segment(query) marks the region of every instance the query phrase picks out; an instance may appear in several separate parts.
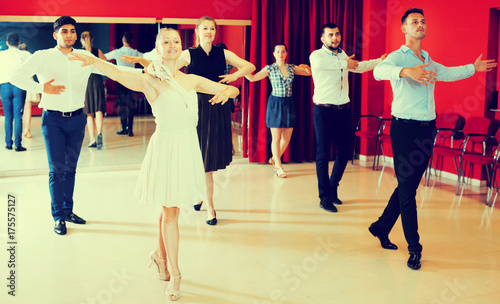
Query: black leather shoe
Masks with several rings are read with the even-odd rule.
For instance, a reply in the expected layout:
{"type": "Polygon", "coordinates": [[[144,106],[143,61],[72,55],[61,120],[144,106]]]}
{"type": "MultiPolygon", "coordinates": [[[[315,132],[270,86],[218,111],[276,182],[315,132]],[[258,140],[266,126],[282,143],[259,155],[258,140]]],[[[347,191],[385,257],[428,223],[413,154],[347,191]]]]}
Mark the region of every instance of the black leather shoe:
{"type": "Polygon", "coordinates": [[[332,187],[331,191],[331,195],[330,195],[332,203],[338,205],[342,205],[342,201],[338,198],[338,185],[337,183],[337,187],[332,187]]]}
{"type": "Polygon", "coordinates": [[[194,205],[193,206],[195,211],[200,211],[201,207],[203,203],[203,201],[198,204],[194,205]]]}
{"type": "Polygon", "coordinates": [[[331,201],[325,199],[320,201],[320,207],[325,210],[329,212],[337,212],[337,208],[335,207],[331,201]]]}
{"type": "Polygon", "coordinates": [[[71,222],[77,224],[85,224],[86,222],[86,221],[75,214],[73,213],[71,213],[71,214],[67,216],[66,221],[71,222]]]}
{"type": "Polygon", "coordinates": [[[54,230],[56,234],[61,235],[65,235],[67,231],[65,221],[61,220],[57,220],[55,223],[54,230]]]}
{"type": "Polygon", "coordinates": [[[332,198],[332,203],[336,205],[342,205],[342,201],[336,197],[337,198],[332,198]]]}
{"type": "MultiPolygon", "coordinates": [[[[213,219],[207,220],[206,221],[207,224],[213,226],[217,224],[217,219],[215,216],[213,219]]],[[[215,215],[216,217],[216,213],[214,210],[215,215]]],[[[201,205],[200,206],[201,208],[201,205]]]]}
{"type": "Polygon", "coordinates": [[[373,236],[379,238],[381,245],[384,249],[396,250],[398,249],[397,245],[396,245],[389,241],[388,235],[381,235],[376,229],[373,223],[368,229],[373,236]]]}
{"type": "Polygon", "coordinates": [[[22,146],[19,146],[15,148],[15,151],[18,152],[26,151],[27,149],[22,146]]]}
{"type": "Polygon", "coordinates": [[[100,150],[102,147],[103,143],[102,138],[102,134],[98,134],[97,138],[97,142],[96,145],[98,150],[100,150]]]}
{"type": "Polygon", "coordinates": [[[414,270],[417,270],[421,268],[421,252],[410,252],[410,256],[408,260],[407,265],[408,267],[414,270]]]}
{"type": "Polygon", "coordinates": [[[133,131],[131,129],[128,133],[129,138],[130,137],[133,137],[134,135],[133,131]]]}
{"type": "Polygon", "coordinates": [[[116,132],[116,134],[121,135],[128,135],[129,132],[125,129],[121,129],[121,130],[116,132]]]}
{"type": "Polygon", "coordinates": [[[10,145],[11,146],[7,145],[5,148],[8,150],[12,150],[12,146],[10,145]]]}

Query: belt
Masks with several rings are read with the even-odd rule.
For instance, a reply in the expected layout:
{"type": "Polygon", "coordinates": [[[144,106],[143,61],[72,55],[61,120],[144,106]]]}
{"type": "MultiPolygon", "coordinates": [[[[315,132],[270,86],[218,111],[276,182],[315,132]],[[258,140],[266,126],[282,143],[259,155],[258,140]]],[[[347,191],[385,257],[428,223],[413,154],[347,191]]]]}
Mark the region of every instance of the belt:
{"type": "Polygon", "coordinates": [[[53,114],[57,114],[62,116],[63,117],[70,117],[78,115],[82,113],[83,111],[82,107],[81,109],[76,110],[71,112],[64,112],[53,110],[45,110],[48,112],[53,114]]]}
{"type": "Polygon", "coordinates": [[[404,119],[396,117],[393,116],[393,120],[410,124],[423,127],[434,126],[435,126],[436,121],[435,120],[427,121],[423,121],[408,119],[404,119]]]}
{"type": "Polygon", "coordinates": [[[331,108],[339,110],[350,108],[351,104],[349,101],[348,103],[340,105],[327,104],[323,104],[313,103],[318,106],[331,108]]]}

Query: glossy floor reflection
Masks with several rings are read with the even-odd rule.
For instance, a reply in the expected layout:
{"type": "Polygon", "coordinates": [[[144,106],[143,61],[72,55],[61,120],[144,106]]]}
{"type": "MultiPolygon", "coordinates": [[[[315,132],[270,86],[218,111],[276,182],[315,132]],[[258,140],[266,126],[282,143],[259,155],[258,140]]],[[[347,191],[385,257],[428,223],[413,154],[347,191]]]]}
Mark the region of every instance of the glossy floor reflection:
{"type": "MultiPolygon", "coordinates": [[[[454,197],[454,186],[440,182],[431,183],[431,187],[420,187],[417,196],[421,240],[424,247],[421,271],[413,271],[405,266],[408,255],[400,221],[396,223],[390,239],[400,247],[397,251],[384,250],[366,229],[381,213],[396,184],[392,169],[386,167],[383,173],[358,165],[348,165],[339,192],[344,203],[336,214],[327,213],[318,207],[315,163],[284,164],[288,179],[275,178],[271,165],[251,164],[237,152],[233,163],[226,170],[216,173],[215,203],[219,222],[214,228],[205,224],[205,208],[200,212],[183,211],[180,220],[180,263],[182,274],[181,303],[246,303],[250,304],[287,303],[299,304],[318,303],[498,303],[500,296],[500,230],[500,212],[485,205],[486,190],[466,188],[463,197],[454,197]]],[[[114,135],[119,126],[117,118],[106,118],[103,151],[82,147],[75,192],[75,212],[87,220],[87,224],[79,226],[68,223],[68,234],[60,237],[53,232],[53,222],[50,213],[46,157],[39,127],[33,129],[34,138],[23,142],[28,152],[0,151],[0,196],[3,200],[0,221],[0,265],[2,281],[1,303],[168,303],[164,293],[167,283],[157,279],[156,269],[147,269],[148,255],[156,245],[157,223],[157,209],[137,204],[132,196],[139,170],[154,123],[151,118],[138,118],[134,138],[114,135]],[[7,193],[15,194],[18,200],[17,219],[18,238],[16,262],[18,267],[16,297],[7,296],[7,193]]],[[[35,118],[33,125],[40,125],[35,118]]]]}

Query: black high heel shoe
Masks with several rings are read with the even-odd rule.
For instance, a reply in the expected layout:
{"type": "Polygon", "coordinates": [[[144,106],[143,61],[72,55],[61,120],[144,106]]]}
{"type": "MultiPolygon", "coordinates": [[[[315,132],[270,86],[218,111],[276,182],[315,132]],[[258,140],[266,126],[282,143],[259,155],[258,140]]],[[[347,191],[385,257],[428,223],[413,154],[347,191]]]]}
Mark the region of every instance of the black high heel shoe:
{"type": "Polygon", "coordinates": [[[198,204],[193,205],[195,211],[200,211],[201,207],[203,203],[203,201],[198,204]]]}
{"type": "Polygon", "coordinates": [[[213,226],[215,226],[217,223],[216,213],[214,210],[215,217],[213,219],[207,220],[206,221],[207,224],[213,226]]]}

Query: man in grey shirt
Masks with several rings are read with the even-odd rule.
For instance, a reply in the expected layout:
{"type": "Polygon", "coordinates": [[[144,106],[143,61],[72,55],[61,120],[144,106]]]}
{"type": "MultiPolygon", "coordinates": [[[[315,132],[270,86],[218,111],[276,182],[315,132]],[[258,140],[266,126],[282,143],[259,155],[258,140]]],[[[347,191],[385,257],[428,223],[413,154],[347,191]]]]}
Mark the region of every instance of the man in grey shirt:
{"type": "MultiPolygon", "coordinates": [[[[121,120],[122,130],[115,132],[120,135],[125,135],[134,136],[133,129],[133,123],[134,113],[137,106],[134,96],[134,92],[117,82],[116,87],[118,98],[118,106],[119,108],[118,112],[121,120]]],[[[125,55],[137,57],[141,57],[144,55],[129,46],[132,40],[132,36],[130,32],[124,32],[122,40],[123,46],[120,48],[109,52],[103,55],[109,60],[115,59],[117,65],[120,66],[135,67],[135,64],[120,60],[121,56],[125,55]]]]}

